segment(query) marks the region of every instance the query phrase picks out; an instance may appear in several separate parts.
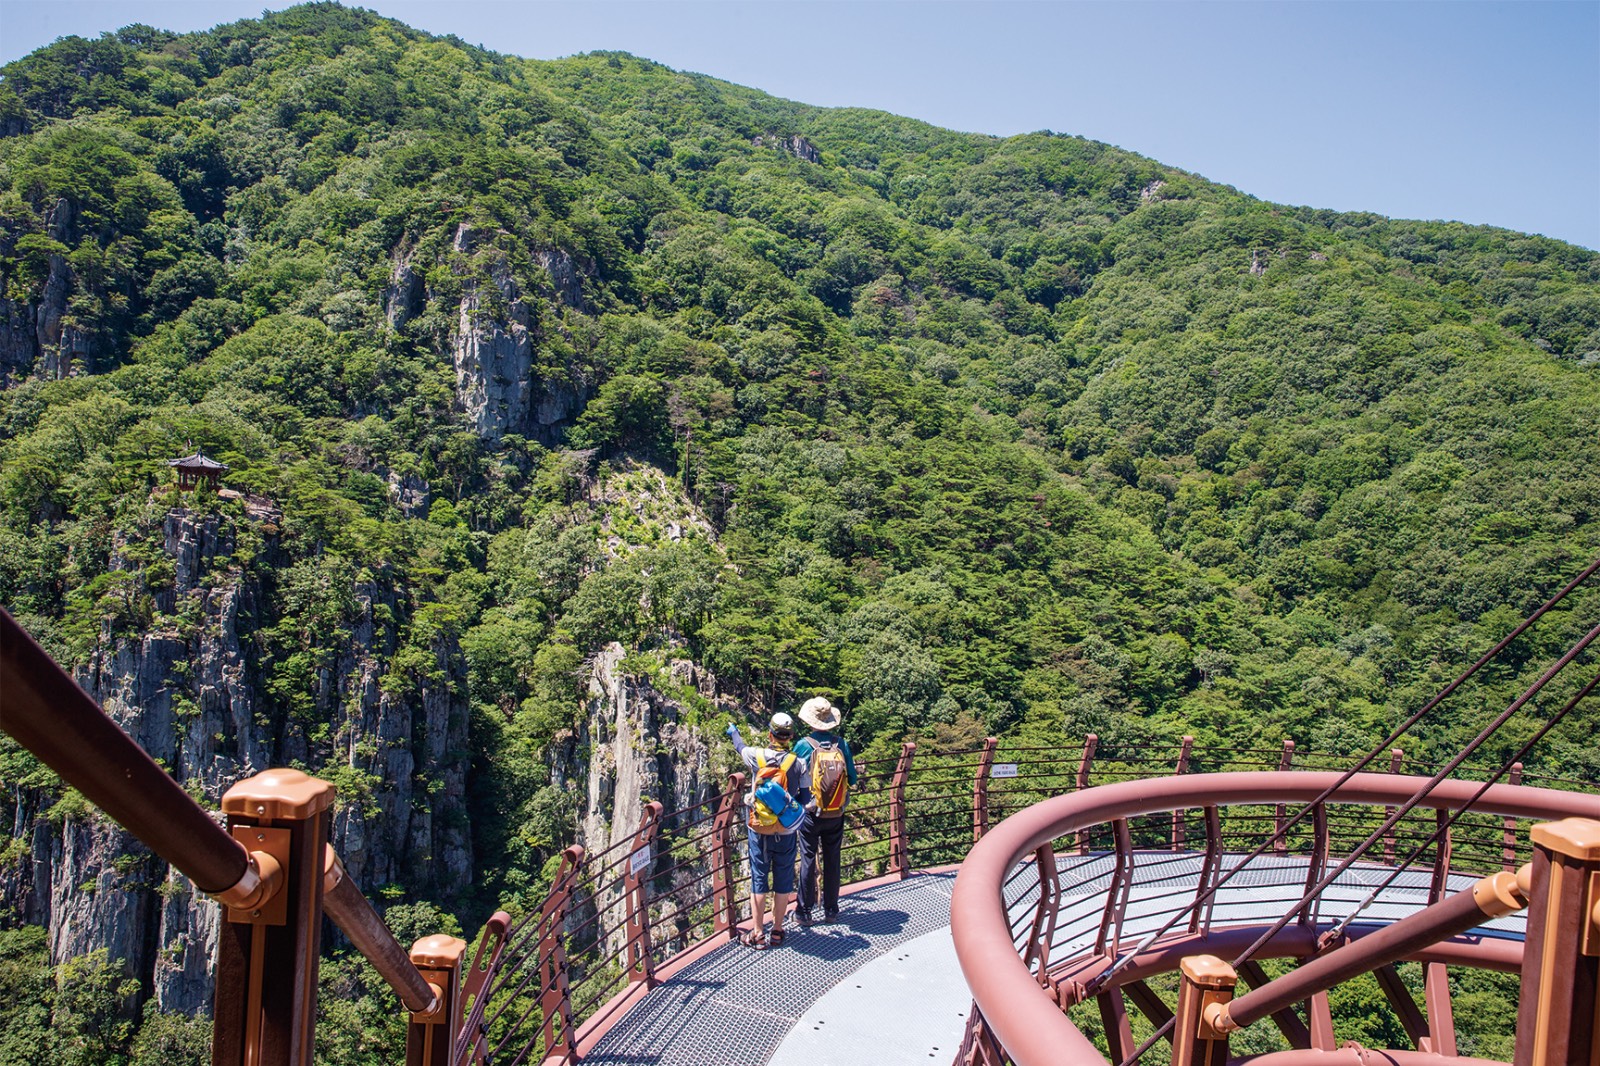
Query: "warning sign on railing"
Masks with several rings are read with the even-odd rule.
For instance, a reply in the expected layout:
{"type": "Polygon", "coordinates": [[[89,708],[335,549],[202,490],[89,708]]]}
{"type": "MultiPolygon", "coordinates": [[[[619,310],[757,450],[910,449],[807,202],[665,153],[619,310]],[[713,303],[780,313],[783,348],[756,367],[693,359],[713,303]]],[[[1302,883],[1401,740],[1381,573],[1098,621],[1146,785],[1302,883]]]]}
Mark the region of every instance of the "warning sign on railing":
{"type": "Polygon", "coordinates": [[[1000,763],[993,765],[991,771],[991,778],[1014,778],[1018,776],[1018,764],[1014,763],[1000,763]]]}
{"type": "Polygon", "coordinates": [[[636,875],[642,870],[649,866],[652,860],[652,848],[648,845],[632,853],[630,857],[630,872],[636,875]]]}

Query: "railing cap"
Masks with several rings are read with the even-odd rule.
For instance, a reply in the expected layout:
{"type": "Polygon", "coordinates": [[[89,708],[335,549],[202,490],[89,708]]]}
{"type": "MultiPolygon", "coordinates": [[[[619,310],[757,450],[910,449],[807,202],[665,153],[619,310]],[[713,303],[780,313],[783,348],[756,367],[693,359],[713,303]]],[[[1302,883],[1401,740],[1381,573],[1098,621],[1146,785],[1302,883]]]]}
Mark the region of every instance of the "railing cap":
{"type": "Polygon", "coordinates": [[[1571,817],[1557,821],[1537,824],[1531,828],[1531,837],[1536,844],[1562,855],[1583,861],[1600,861],[1600,821],[1585,818],[1571,817]]]}
{"type": "Polygon", "coordinates": [[[1183,958],[1179,964],[1179,969],[1186,978],[1202,988],[1219,989],[1234,989],[1238,980],[1237,974],[1233,967],[1220,958],[1210,955],[1195,955],[1183,958]]]}
{"type": "Polygon", "coordinates": [[[417,968],[440,969],[451,969],[460,965],[468,946],[464,939],[444,934],[434,934],[415,941],[410,953],[410,960],[417,968]]]}
{"type": "Polygon", "coordinates": [[[238,782],[222,796],[221,807],[223,813],[232,817],[249,817],[269,821],[306,819],[325,811],[332,805],[336,792],[335,785],[293,769],[276,767],[238,782]]]}

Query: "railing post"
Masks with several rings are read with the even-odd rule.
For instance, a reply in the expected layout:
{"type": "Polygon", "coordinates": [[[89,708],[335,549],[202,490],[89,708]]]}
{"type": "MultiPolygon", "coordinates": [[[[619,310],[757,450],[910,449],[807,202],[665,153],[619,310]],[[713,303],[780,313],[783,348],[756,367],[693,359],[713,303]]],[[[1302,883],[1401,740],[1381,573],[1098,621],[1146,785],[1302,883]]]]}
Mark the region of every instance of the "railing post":
{"type": "Polygon", "coordinates": [[[654,986],[654,964],[651,950],[647,887],[654,867],[653,842],[659,830],[663,806],[658,800],[645,803],[640,825],[633,842],[624,879],[627,916],[626,925],[627,944],[625,953],[630,982],[654,986]]]}
{"type": "MultiPolygon", "coordinates": [[[[1288,842],[1285,836],[1288,818],[1286,804],[1277,804],[1275,815],[1275,829],[1273,851],[1282,855],[1288,851],[1288,842]]],[[[1292,739],[1284,739],[1278,772],[1288,772],[1291,768],[1295,744],[1292,739]]]]}
{"type": "MultiPolygon", "coordinates": [[[[1392,826],[1385,832],[1383,846],[1384,864],[1394,866],[1396,855],[1396,828],[1392,826]]],[[[1403,749],[1395,748],[1391,750],[1389,773],[1398,775],[1402,766],[1404,755],[1403,749]]],[[[1394,814],[1396,808],[1392,805],[1385,806],[1385,816],[1386,820],[1394,814]]]]}
{"type": "Polygon", "coordinates": [[[892,786],[890,805],[891,829],[891,848],[888,873],[897,875],[902,880],[908,876],[910,864],[906,821],[905,788],[916,746],[914,742],[905,742],[898,760],[892,786]]]}
{"type": "Polygon", "coordinates": [[[546,1062],[553,1058],[570,1062],[577,1048],[572,1015],[569,978],[565,949],[565,926],[578,870],[586,853],[580,845],[573,845],[563,850],[560,867],[539,917],[540,942],[538,950],[542,1036],[546,1062]]]}
{"type": "Polygon", "coordinates": [[[510,915],[502,910],[494,913],[486,923],[480,935],[478,948],[462,983],[463,1008],[469,998],[472,1003],[472,1014],[463,1023],[463,1030],[471,1030],[470,1036],[458,1034],[453,1062],[463,1064],[468,1060],[481,1066],[486,1056],[481,1040],[487,1033],[482,1020],[488,1005],[482,996],[491,978],[497,973],[512,921],[510,915]]]}
{"type": "MultiPolygon", "coordinates": [[[[1185,808],[1173,809],[1171,827],[1171,850],[1180,851],[1184,849],[1186,842],[1185,808]]],[[[1180,752],[1174,774],[1181,776],[1188,772],[1191,753],[1194,739],[1192,735],[1186,735],[1182,737],[1180,752]]]]}
{"type": "Polygon", "coordinates": [[[714,932],[726,934],[731,940],[738,937],[738,923],[735,862],[736,848],[732,836],[737,813],[742,809],[745,775],[741,773],[731,773],[728,778],[728,785],[719,802],[713,828],[712,868],[714,909],[714,932]]]}
{"type": "Polygon", "coordinates": [[[1534,848],[1532,862],[1517,873],[1517,880],[1530,897],[1525,942],[1514,1063],[1518,1066],[1593,1062],[1600,1051],[1600,1032],[1596,1032],[1600,971],[1600,821],[1578,817],[1534,825],[1531,831],[1534,848]]]}
{"type": "Polygon", "coordinates": [[[1029,939],[1025,947],[1023,963],[1030,966],[1037,962],[1037,977],[1042,988],[1050,988],[1049,965],[1050,948],[1059,908],[1060,892],[1059,873],[1051,843],[1047,841],[1036,849],[1035,860],[1039,886],[1039,895],[1029,939]]]}
{"type": "Polygon", "coordinates": [[[980,755],[974,781],[973,810],[973,842],[978,842],[987,831],[989,822],[988,809],[988,784],[998,742],[996,737],[986,737],[980,755]]]}
{"type": "Polygon", "coordinates": [[[454,1066],[454,1047],[461,1023],[461,966],[468,945],[460,938],[439,934],[417,939],[410,952],[410,959],[436,996],[433,1010],[411,1013],[407,1033],[406,1066],[454,1066]]]}
{"type": "Polygon", "coordinates": [[[1220,812],[1216,805],[1207,805],[1202,808],[1206,833],[1206,850],[1202,868],[1196,887],[1196,897],[1189,923],[1189,932],[1209,934],[1211,917],[1215,903],[1214,887],[1220,875],[1222,849],[1220,812]]]}
{"type": "Polygon", "coordinates": [[[312,1062],[326,852],[335,790],[331,784],[291,769],[274,769],[237,783],[221,798],[230,833],[247,851],[269,855],[281,869],[281,888],[264,902],[246,909],[227,906],[218,937],[213,1019],[213,1066],[309,1066],[312,1062]]]}
{"type": "MultiPolygon", "coordinates": [[[[1092,765],[1098,742],[1098,735],[1087,733],[1075,781],[1075,789],[1080,792],[1088,787],[1092,765]]],[[[1080,855],[1088,854],[1089,849],[1089,834],[1087,829],[1081,829],[1077,835],[1077,848],[1080,855]]]]}
{"type": "MultiPolygon", "coordinates": [[[[1517,866],[1516,859],[1516,818],[1507,815],[1503,822],[1503,837],[1502,860],[1503,871],[1514,872],[1517,866]]],[[[1508,783],[1512,785],[1521,785],[1524,765],[1520,762],[1514,762],[1511,767],[1508,776],[1508,783]]]]}
{"type": "Polygon", "coordinates": [[[1232,967],[1215,956],[1197,955],[1184,958],[1180,963],[1180,988],[1173,1035],[1171,1066],[1223,1066],[1228,1058],[1228,1033],[1212,1025],[1212,1018],[1232,1000],[1238,977],[1232,967]]]}
{"type": "MultiPolygon", "coordinates": [[[[1304,894],[1309,894],[1320,882],[1325,872],[1330,846],[1330,836],[1326,803],[1316,803],[1313,808],[1313,847],[1309,858],[1304,894]]],[[[1296,920],[1303,926],[1315,927],[1320,906],[1320,895],[1312,895],[1300,909],[1296,920]]]]}
{"type": "Polygon", "coordinates": [[[1094,949],[1099,954],[1114,958],[1120,953],[1120,940],[1133,880],[1133,853],[1131,837],[1127,820],[1119,818],[1112,821],[1115,851],[1115,864],[1094,949]]]}

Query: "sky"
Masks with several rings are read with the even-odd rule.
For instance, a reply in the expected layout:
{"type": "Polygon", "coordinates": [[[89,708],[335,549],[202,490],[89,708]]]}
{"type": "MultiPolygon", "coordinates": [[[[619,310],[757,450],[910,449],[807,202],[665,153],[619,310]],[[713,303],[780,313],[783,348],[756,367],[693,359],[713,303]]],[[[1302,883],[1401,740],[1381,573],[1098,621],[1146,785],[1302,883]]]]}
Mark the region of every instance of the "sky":
{"type": "MultiPolygon", "coordinates": [[[[450,34],[501,52],[543,60],[600,49],[618,50],[811,104],[876,108],[964,131],[1006,135],[1048,129],[1108,142],[1273,202],[1502,226],[1600,249],[1600,0],[1252,2],[1229,0],[1085,2],[837,2],[626,0],[369,0],[364,6],[428,32],[450,34]]],[[[92,36],[136,21],[185,32],[287,6],[260,0],[0,0],[0,62],[8,62],[65,34],[92,36]]]]}

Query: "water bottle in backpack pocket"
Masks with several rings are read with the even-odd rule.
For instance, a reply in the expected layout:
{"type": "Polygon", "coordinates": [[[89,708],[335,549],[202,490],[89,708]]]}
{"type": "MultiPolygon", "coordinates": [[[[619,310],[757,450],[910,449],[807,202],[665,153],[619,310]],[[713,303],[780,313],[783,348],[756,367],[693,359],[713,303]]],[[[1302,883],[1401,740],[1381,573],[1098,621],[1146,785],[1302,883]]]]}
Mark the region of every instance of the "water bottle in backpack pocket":
{"type": "Polygon", "coordinates": [[[784,753],[780,761],[771,763],[765,755],[757,755],[757,766],[749,801],[749,825],[758,832],[775,833],[795,828],[804,816],[804,809],[787,790],[788,771],[795,764],[796,756],[792,753],[784,753]]]}

